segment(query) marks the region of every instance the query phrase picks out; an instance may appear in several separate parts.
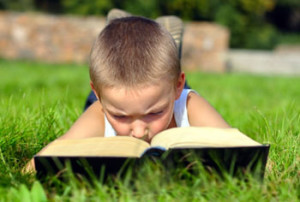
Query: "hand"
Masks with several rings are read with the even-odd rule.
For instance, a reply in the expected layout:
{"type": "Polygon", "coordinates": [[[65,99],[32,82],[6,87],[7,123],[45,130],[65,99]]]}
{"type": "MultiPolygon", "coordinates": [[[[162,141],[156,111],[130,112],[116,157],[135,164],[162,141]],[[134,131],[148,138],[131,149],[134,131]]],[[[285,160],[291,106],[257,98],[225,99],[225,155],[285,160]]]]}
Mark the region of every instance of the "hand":
{"type": "Polygon", "coordinates": [[[25,166],[25,168],[24,166],[21,172],[24,174],[29,174],[34,173],[36,172],[35,167],[34,159],[31,159],[25,166]]]}

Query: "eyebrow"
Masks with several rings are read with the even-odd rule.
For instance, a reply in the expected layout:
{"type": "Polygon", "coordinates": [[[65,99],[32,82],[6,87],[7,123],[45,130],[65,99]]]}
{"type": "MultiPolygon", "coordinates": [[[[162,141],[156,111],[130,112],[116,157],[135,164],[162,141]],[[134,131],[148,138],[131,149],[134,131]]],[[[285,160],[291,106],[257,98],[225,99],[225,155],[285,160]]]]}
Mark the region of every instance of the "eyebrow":
{"type": "Polygon", "coordinates": [[[124,111],[114,108],[116,109],[108,109],[106,106],[106,111],[108,111],[108,113],[116,115],[128,116],[129,115],[124,112],[124,111]]]}
{"type": "MultiPolygon", "coordinates": [[[[150,108],[146,110],[144,114],[140,114],[142,115],[146,115],[150,113],[156,112],[162,110],[164,110],[169,104],[169,102],[165,102],[167,103],[164,103],[160,105],[153,107],[154,108],[150,107],[150,108]]],[[[118,109],[114,107],[112,108],[114,109],[108,109],[110,108],[106,107],[106,111],[110,114],[124,116],[131,116],[131,114],[128,114],[120,109],[118,109]]]]}
{"type": "Polygon", "coordinates": [[[145,114],[147,114],[159,111],[164,109],[167,108],[168,104],[169,106],[169,102],[166,102],[162,104],[154,107],[153,108],[149,108],[146,112],[145,114]]]}

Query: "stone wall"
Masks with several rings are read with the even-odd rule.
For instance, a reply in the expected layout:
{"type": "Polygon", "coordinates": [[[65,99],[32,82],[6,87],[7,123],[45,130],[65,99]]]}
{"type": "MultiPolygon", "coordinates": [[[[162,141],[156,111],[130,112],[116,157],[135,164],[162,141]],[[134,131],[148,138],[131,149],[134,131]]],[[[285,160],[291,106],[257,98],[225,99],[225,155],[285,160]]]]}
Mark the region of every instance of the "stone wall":
{"type": "MultiPolygon", "coordinates": [[[[95,38],[105,25],[105,19],[97,17],[85,17],[63,16],[49,15],[34,13],[22,13],[0,12],[0,57],[10,59],[26,59],[43,61],[55,63],[64,63],[68,62],[77,63],[86,63],[88,60],[90,49],[95,38]]],[[[226,58],[225,57],[228,47],[229,34],[228,30],[218,25],[203,22],[199,23],[194,22],[185,24],[185,31],[183,40],[182,57],[182,65],[184,69],[191,70],[200,70],[221,72],[225,71],[226,58]]]]}
{"type": "Polygon", "coordinates": [[[300,76],[300,47],[295,46],[291,46],[283,49],[281,48],[275,49],[274,51],[270,51],[236,50],[232,50],[228,51],[227,57],[228,63],[228,70],[235,72],[243,72],[257,74],[261,74],[268,75],[273,74],[300,76]]]}
{"type": "Polygon", "coordinates": [[[92,43],[97,35],[104,26],[106,22],[102,19],[94,18],[77,18],[65,16],[56,16],[27,13],[0,13],[0,57],[11,59],[18,59],[23,58],[58,63],[72,62],[81,63],[86,62],[87,60],[92,43]]]}
{"type": "Polygon", "coordinates": [[[183,39],[183,43],[182,64],[185,69],[192,70],[212,71],[217,72],[224,72],[226,69],[226,55],[228,50],[229,42],[229,31],[223,27],[219,25],[205,22],[193,22],[185,25],[185,30],[183,39]]]}

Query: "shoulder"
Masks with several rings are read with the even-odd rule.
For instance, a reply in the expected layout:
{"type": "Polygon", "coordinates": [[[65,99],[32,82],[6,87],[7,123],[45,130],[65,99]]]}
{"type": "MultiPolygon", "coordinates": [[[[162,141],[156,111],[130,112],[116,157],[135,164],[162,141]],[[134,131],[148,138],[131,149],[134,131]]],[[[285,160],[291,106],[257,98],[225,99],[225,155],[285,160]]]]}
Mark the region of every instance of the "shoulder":
{"type": "Polygon", "coordinates": [[[224,128],[230,127],[222,117],[214,108],[208,101],[198,94],[192,91],[188,94],[187,99],[187,106],[188,118],[191,126],[198,126],[217,127],[226,127],[224,128]]]}

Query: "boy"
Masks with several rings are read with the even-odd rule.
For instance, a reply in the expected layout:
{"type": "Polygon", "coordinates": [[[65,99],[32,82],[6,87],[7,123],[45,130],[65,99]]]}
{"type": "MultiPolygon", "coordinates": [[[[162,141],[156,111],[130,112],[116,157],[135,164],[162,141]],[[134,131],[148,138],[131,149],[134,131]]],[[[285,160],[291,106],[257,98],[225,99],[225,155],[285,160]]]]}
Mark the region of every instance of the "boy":
{"type": "Polygon", "coordinates": [[[96,40],[91,52],[91,62],[90,66],[91,86],[99,101],[96,102],[89,107],[62,138],[82,138],[98,136],[129,135],[138,138],[142,138],[149,141],[158,133],[163,130],[174,127],[195,126],[229,127],[228,125],[214,109],[201,97],[190,90],[183,89],[185,82],[185,76],[180,67],[180,62],[178,56],[177,48],[170,34],[162,27],[153,21],[140,17],[127,17],[114,20],[104,29],[96,40]]]}
{"type": "Polygon", "coordinates": [[[202,126],[219,127],[230,127],[206,100],[190,89],[184,89],[185,81],[185,75],[181,70],[177,47],[172,37],[167,30],[154,21],[140,17],[126,17],[113,20],[108,24],[98,37],[95,42],[92,49],[90,59],[90,67],[91,87],[98,99],[83,113],[66,134],[65,134],[58,139],[75,138],[83,138],[104,136],[105,137],[117,135],[130,136],[143,139],[148,142],[159,132],[172,127],[202,126]]]}

